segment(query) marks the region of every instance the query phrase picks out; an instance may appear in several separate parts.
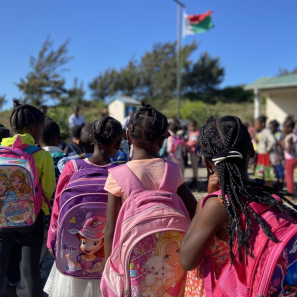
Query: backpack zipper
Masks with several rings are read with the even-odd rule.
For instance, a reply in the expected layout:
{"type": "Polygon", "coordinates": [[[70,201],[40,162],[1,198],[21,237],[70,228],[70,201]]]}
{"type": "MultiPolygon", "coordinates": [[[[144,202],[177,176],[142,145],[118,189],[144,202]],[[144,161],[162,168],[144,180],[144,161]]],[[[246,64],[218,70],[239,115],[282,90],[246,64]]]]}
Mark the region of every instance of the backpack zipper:
{"type": "MultiPolygon", "coordinates": [[[[106,196],[109,194],[105,193],[87,193],[83,194],[77,195],[73,197],[66,201],[59,211],[58,222],[58,226],[60,226],[59,219],[60,221],[60,216],[63,209],[68,202],[73,200],[77,198],[78,197],[88,195],[106,195],[106,196]]],[[[105,202],[87,202],[90,203],[107,203],[105,202]]],[[[64,214],[66,215],[66,214],[68,211],[64,214]]],[[[84,204],[83,202],[82,204],[84,204]]]]}
{"type": "Polygon", "coordinates": [[[275,260],[279,260],[278,259],[274,259],[275,255],[279,255],[283,248],[283,244],[287,244],[291,238],[292,235],[296,233],[297,229],[297,228],[296,224],[289,232],[283,235],[281,239],[280,238],[282,244],[276,245],[272,250],[268,259],[266,263],[267,263],[264,269],[264,271],[268,270],[268,273],[266,273],[266,277],[263,277],[258,292],[257,296],[260,295],[260,296],[266,294],[267,284],[270,278],[273,271],[273,269],[275,265],[275,260]]]}

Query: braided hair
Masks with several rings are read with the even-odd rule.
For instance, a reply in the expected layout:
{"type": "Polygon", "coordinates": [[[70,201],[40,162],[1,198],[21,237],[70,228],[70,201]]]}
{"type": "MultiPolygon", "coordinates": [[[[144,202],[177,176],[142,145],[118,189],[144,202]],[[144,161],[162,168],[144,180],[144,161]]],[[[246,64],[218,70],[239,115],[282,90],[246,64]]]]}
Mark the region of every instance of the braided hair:
{"type": "Polygon", "coordinates": [[[133,143],[138,146],[145,149],[150,143],[154,143],[163,137],[165,138],[168,127],[168,122],[166,116],[164,115],[153,107],[149,105],[143,105],[131,118],[129,122],[128,127],[130,134],[131,138],[133,139],[133,143]]]}
{"type": "Polygon", "coordinates": [[[23,133],[25,129],[29,127],[30,125],[34,125],[42,123],[45,121],[45,117],[41,111],[34,107],[30,105],[26,104],[22,105],[17,102],[14,102],[14,109],[10,117],[10,124],[12,129],[14,133],[20,134],[23,133]]]}
{"type": "Polygon", "coordinates": [[[122,127],[120,123],[118,121],[111,117],[107,116],[108,117],[103,117],[100,119],[94,122],[93,127],[93,139],[99,143],[106,146],[110,146],[114,141],[121,140],[122,132],[122,127]]]}
{"type": "Polygon", "coordinates": [[[271,188],[260,185],[253,182],[243,181],[240,170],[244,158],[245,160],[248,152],[252,145],[250,136],[246,127],[239,118],[231,116],[226,116],[218,119],[210,118],[201,129],[199,139],[199,149],[203,157],[213,162],[216,167],[222,194],[222,200],[228,216],[228,230],[230,258],[232,263],[234,257],[233,250],[233,244],[237,238],[239,255],[239,260],[242,261],[242,247],[244,246],[247,254],[249,254],[249,240],[252,233],[252,218],[260,225],[263,231],[270,240],[277,241],[264,220],[249,206],[249,202],[256,202],[268,205],[275,208],[281,212],[287,214],[296,219],[297,219],[297,212],[294,204],[284,197],[284,193],[271,188]],[[288,207],[272,197],[273,194],[276,194],[285,201],[293,207],[288,207]],[[241,224],[240,215],[238,211],[243,215],[246,226],[245,231],[241,224]]]}

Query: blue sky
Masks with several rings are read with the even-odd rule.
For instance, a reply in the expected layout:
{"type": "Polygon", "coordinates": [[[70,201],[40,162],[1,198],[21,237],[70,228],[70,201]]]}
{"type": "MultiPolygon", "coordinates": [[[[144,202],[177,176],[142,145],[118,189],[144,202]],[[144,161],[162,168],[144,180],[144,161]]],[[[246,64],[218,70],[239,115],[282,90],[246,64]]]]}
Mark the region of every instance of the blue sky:
{"type": "MultiPolygon", "coordinates": [[[[22,95],[14,84],[29,71],[29,59],[32,54],[36,56],[43,42],[50,33],[56,47],[70,37],[69,54],[76,58],[66,66],[71,70],[65,74],[67,86],[71,86],[75,77],[83,81],[86,89],[89,82],[102,71],[110,67],[119,68],[126,65],[132,57],[137,59],[152,48],[153,43],[158,42],[174,41],[176,37],[176,4],[171,0],[113,0],[109,1],[95,0],[82,1],[74,0],[53,0],[49,1],[33,0],[13,0],[9,1],[1,0],[0,5],[1,16],[0,21],[0,94],[6,94],[8,100],[22,95]]],[[[297,44],[297,0],[214,0],[210,1],[184,0],[188,14],[204,13],[212,8],[215,28],[208,32],[203,34],[188,37],[182,42],[190,43],[193,39],[200,43],[200,47],[195,53],[194,58],[199,56],[201,52],[207,51],[213,56],[220,56],[222,64],[226,71],[225,79],[222,86],[245,84],[250,83],[262,76],[272,76],[277,74],[280,66],[290,69],[297,66],[297,58],[296,54],[297,44]]],[[[11,101],[4,107],[9,109],[11,101]]]]}

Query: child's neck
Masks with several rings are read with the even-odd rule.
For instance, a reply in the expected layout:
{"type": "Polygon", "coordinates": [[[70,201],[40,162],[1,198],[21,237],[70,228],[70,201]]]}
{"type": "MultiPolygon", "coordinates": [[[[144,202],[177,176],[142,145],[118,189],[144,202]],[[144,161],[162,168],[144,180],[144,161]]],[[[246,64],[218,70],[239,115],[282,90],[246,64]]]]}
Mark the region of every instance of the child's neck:
{"type": "Polygon", "coordinates": [[[158,151],[157,153],[155,149],[146,149],[140,148],[134,145],[133,144],[134,153],[133,160],[151,159],[158,158],[158,151]]]}
{"type": "Polygon", "coordinates": [[[103,151],[96,148],[95,148],[93,156],[89,158],[90,162],[91,162],[96,165],[106,165],[110,163],[110,156],[109,152],[103,151]]]}

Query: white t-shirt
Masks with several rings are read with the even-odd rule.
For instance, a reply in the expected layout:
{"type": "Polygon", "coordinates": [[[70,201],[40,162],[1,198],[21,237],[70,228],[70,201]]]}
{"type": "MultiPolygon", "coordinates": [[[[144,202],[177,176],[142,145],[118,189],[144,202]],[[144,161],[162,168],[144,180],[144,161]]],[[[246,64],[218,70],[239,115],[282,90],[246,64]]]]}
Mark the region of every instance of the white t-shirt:
{"type": "Polygon", "coordinates": [[[77,115],[73,114],[69,116],[68,120],[69,124],[69,128],[71,129],[76,126],[80,126],[84,124],[86,124],[84,117],[80,115],[76,116],[77,115]]]}

